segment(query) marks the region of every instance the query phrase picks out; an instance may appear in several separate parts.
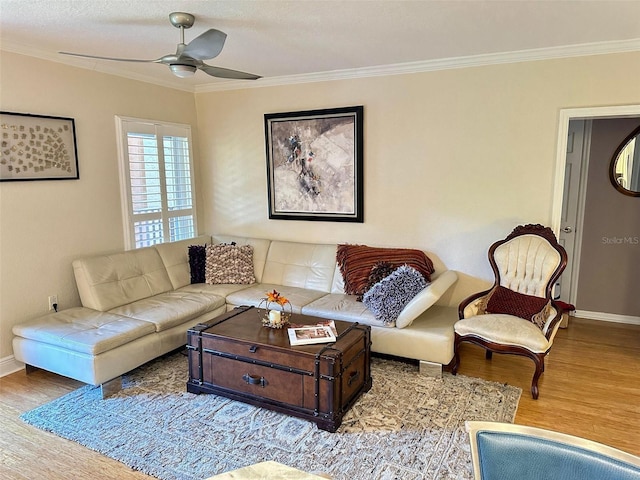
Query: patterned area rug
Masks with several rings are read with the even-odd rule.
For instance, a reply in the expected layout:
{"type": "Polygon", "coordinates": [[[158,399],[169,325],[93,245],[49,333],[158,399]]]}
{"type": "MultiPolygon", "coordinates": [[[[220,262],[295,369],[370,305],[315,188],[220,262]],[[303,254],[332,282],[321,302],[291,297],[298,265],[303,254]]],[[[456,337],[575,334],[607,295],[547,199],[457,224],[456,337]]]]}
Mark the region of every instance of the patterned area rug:
{"type": "Polygon", "coordinates": [[[99,388],[86,386],[22,415],[22,419],[28,423],[79,443],[136,469],[162,479],[200,479],[262,461],[273,460],[308,472],[329,474],[336,480],[410,479],[472,479],[472,472],[468,438],[463,426],[466,420],[513,422],[521,392],[519,388],[467,377],[444,374],[443,378],[433,378],[419,375],[417,366],[375,357],[372,361],[373,388],[357,401],[335,434],[320,430],[313,423],[214,395],[195,395],[186,392],[187,358],[179,353],[156,360],[128,374],[124,379],[125,388],[115,396],[102,401],[99,388]]]}

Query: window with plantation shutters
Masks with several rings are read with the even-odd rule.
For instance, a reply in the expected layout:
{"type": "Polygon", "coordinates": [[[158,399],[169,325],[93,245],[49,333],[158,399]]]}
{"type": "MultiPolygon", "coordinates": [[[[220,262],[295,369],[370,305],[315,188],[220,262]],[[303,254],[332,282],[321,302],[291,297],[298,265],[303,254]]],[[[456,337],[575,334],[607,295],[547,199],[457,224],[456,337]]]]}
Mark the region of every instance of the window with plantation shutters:
{"type": "Polygon", "coordinates": [[[148,121],[144,120],[116,117],[119,135],[120,177],[125,228],[125,245],[127,249],[139,248],[161,243],[196,237],[195,200],[191,146],[191,134],[189,126],[148,121]]]}

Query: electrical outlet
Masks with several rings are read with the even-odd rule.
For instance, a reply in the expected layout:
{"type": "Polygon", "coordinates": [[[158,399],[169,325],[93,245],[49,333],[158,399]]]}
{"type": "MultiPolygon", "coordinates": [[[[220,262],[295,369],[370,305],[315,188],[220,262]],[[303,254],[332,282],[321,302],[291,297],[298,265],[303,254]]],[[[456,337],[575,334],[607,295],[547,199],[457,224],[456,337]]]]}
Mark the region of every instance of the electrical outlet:
{"type": "Polygon", "coordinates": [[[56,310],[54,308],[54,304],[58,305],[57,295],[52,295],[48,297],[48,306],[50,311],[56,310]]]}

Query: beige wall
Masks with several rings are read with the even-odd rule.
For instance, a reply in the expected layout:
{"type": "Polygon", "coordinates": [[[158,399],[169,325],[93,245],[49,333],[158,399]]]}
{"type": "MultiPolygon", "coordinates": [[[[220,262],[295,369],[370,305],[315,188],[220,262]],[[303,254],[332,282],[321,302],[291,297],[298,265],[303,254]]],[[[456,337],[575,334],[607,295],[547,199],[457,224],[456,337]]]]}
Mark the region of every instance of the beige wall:
{"type": "Polygon", "coordinates": [[[434,72],[235,91],[196,94],[199,120],[205,231],[221,232],[284,239],[419,247],[434,252],[448,268],[459,271],[461,279],[447,300],[455,303],[478,287],[479,280],[493,278],[486,257],[490,243],[507,235],[518,223],[551,223],[559,110],[569,108],[640,103],[640,53],[635,53],[500,65],[434,72]],[[263,114],[363,104],[364,110],[365,224],[359,224],[268,220],[267,201],[263,114]]]}
{"type": "Polygon", "coordinates": [[[612,186],[609,177],[609,170],[611,159],[616,149],[631,132],[640,125],[640,118],[631,119],[594,119],[592,126],[585,205],[585,213],[582,239],[580,265],[576,304],[576,308],[590,312],[622,315],[640,317],[640,299],[638,283],[640,264],[640,198],[623,195],[612,186]]]}
{"type": "Polygon", "coordinates": [[[485,254],[489,245],[521,222],[550,223],[559,110],[563,108],[640,103],[640,53],[601,56],[462,69],[437,72],[199,94],[195,95],[13,54],[2,52],[0,70],[1,110],[75,117],[80,163],[80,181],[0,183],[0,360],[11,355],[11,328],[14,323],[46,313],[48,295],[57,293],[62,309],[79,304],[70,262],[78,256],[123,248],[114,123],[114,114],[193,124],[197,158],[198,222],[202,233],[222,232],[282,239],[419,247],[432,251],[447,267],[460,272],[461,280],[447,300],[453,303],[491,277],[485,254]],[[267,206],[263,113],[346,106],[365,105],[365,224],[351,224],[267,220],[267,206]]]}
{"type": "Polygon", "coordinates": [[[79,305],[79,299],[73,278],[71,262],[76,257],[88,254],[123,249],[123,240],[114,115],[122,115],[150,119],[159,119],[196,125],[194,94],[160,87],[24,56],[2,52],[0,59],[0,108],[8,111],[70,117],[75,118],[80,179],[65,181],[0,182],[0,359],[11,355],[11,328],[15,323],[46,313],[48,295],[57,294],[61,309],[79,305]]]}

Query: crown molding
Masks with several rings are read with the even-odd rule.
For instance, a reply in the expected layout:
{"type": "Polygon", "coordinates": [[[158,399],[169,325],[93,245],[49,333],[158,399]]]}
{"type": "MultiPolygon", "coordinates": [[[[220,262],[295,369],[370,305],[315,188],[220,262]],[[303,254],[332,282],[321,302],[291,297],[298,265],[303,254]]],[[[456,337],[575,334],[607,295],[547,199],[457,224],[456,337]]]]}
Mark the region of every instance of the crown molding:
{"type": "Polygon", "coordinates": [[[254,81],[238,80],[223,81],[202,85],[188,85],[178,80],[174,81],[160,80],[155,76],[125,73],[118,69],[102,62],[53,54],[35,48],[4,41],[0,46],[1,50],[39,58],[46,60],[92,70],[169,88],[198,93],[289,85],[384,76],[421,73],[435,71],[554,59],[640,51],[640,38],[627,40],[591,43],[508,52],[467,56],[349,69],[294,75],[262,78],[254,81]]]}
{"type": "Polygon", "coordinates": [[[195,87],[196,93],[200,93],[251,88],[256,88],[318,82],[371,77],[421,73],[435,71],[503,64],[595,55],[610,54],[640,51],[640,38],[621,41],[603,42],[498,53],[467,56],[376,66],[288,76],[262,78],[253,82],[233,81],[216,84],[200,85],[195,87]]]}

